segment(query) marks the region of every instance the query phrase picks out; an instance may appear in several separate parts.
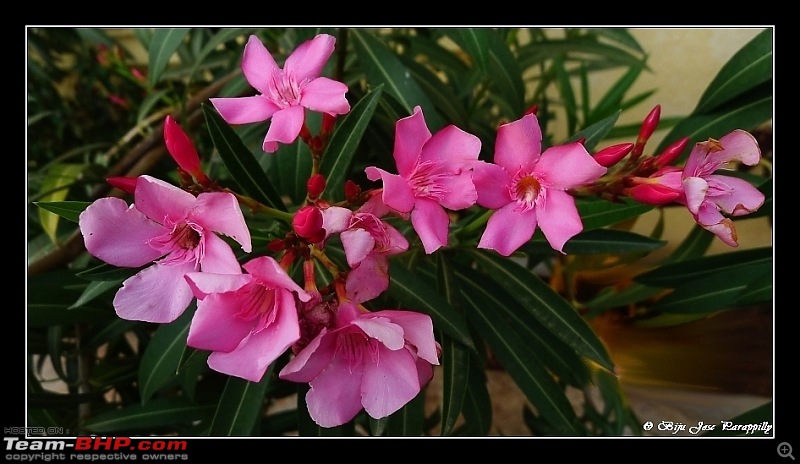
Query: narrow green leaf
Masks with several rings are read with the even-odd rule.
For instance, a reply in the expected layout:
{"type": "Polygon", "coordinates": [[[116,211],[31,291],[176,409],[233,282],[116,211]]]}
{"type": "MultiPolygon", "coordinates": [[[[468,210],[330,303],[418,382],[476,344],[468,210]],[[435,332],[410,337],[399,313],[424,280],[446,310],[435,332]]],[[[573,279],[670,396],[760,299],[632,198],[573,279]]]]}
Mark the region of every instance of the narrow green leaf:
{"type": "Polygon", "coordinates": [[[180,45],[190,28],[157,28],[153,34],[148,47],[149,65],[148,74],[150,87],[154,87],[159,81],[163,72],[172,56],[180,45]]]}
{"type": "Polygon", "coordinates": [[[82,426],[94,433],[101,433],[137,430],[151,430],[168,425],[184,423],[188,424],[193,421],[205,418],[213,411],[213,406],[200,406],[180,398],[171,398],[167,399],[156,399],[145,404],[134,404],[99,414],[87,420],[82,426]]]}
{"type": "Polygon", "coordinates": [[[270,385],[275,363],[270,366],[260,382],[252,382],[236,377],[229,377],[224,390],[221,396],[211,426],[209,436],[253,436],[254,427],[264,413],[265,408],[264,397],[268,387],[270,385]]]}
{"type": "Polygon", "coordinates": [[[411,73],[412,76],[420,86],[434,105],[449,123],[461,127],[467,127],[469,116],[463,102],[464,99],[459,97],[452,82],[443,82],[441,77],[425,66],[404,55],[400,57],[404,64],[411,73]]]}
{"type": "Polygon", "coordinates": [[[274,188],[266,175],[253,155],[233,130],[212,107],[204,103],[202,106],[207,125],[213,142],[227,168],[236,182],[244,192],[265,205],[284,211],[286,208],[279,194],[274,188]]]}
{"type": "Polygon", "coordinates": [[[464,296],[468,317],[486,339],[500,362],[526,396],[543,416],[565,435],[577,435],[580,427],[572,405],[545,367],[538,359],[538,355],[518,333],[510,322],[497,316],[493,308],[474,298],[468,291],[464,296]]]}
{"type": "Polygon", "coordinates": [[[598,121],[582,130],[572,135],[568,140],[568,142],[573,142],[582,138],[585,139],[583,144],[588,150],[593,151],[599,142],[603,140],[613,128],[622,111],[618,111],[613,114],[600,121],[598,121]]]}
{"type": "Polygon", "coordinates": [[[69,377],[64,369],[64,364],[62,361],[62,353],[65,351],[63,341],[63,331],[62,326],[51,326],[47,328],[47,342],[48,354],[53,368],[61,381],[70,382],[69,377]]]}
{"type": "MultiPolygon", "coordinates": [[[[563,248],[564,253],[571,255],[583,255],[609,253],[618,254],[651,252],[664,246],[667,242],[663,240],[658,240],[632,232],[612,229],[592,229],[580,233],[567,241],[563,248]]],[[[535,253],[555,253],[544,238],[538,235],[525,246],[523,250],[535,253]]]]}
{"type": "Polygon", "coordinates": [[[767,28],[736,52],[723,66],[702,95],[693,114],[701,114],[710,112],[734,98],[762,83],[773,79],[773,34],[771,28],[767,28]]]}
{"type": "Polygon", "coordinates": [[[140,268],[122,268],[110,265],[106,263],[103,263],[99,265],[76,273],[75,275],[83,279],[93,281],[119,281],[124,280],[138,272],[140,268]]]}
{"type": "Polygon", "coordinates": [[[464,317],[452,308],[447,302],[435,289],[410,271],[401,266],[390,266],[391,279],[388,294],[399,302],[403,308],[426,313],[431,316],[435,327],[445,332],[459,342],[470,348],[474,348],[464,317]]]}
{"type": "Polygon", "coordinates": [[[80,213],[84,210],[91,204],[90,202],[74,201],[59,201],[53,202],[40,201],[32,203],[41,208],[56,214],[61,217],[76,223],[78,222],[80,213]]]}
{"type": "Polygon", "coordinates": [[[343,199],[344,184],[350,171],[355,154],[366,128],[372,117],[383,90],[382,83],[357,102],[337,127],[323,156],[320,167],[320,172],[326,176],[326,197],[336,200],[343,199]]]}
{"type": "Polygon", "coordinates": [[[522,77],[522,71],[514,55],[499,35],[493,31],[488,31],[486,35],[489,45],[489,71],[486,77],[489,79],[489,84],[506,108],[506,116],[513,120],[517,118],[524,113],[525,95],[525,87],[522,77]]]}
{"type": "Polygon", "coordinates": [[[99,347],[112,341],[119,340],[123,335],[134,327],[139,322],[117,318],[104,325],[101,325],[87,334],[82,344],[82,348],[88,352],[99,348],[99,347]]]}
{"type": "Polygon", "coordinates": [[[219,45],[235,39],[240,36],[249,34],[254,30],[250,28],[221,28],[204,45],[202,49],[198,52],[194,58],[194,63],[189,73],[188,81],[189,79],[190,83],[200,67],[203,63],[205,58],[213,52],[219,45]]]}
{"type": "Polygon", "coordinates": [[[36,304],[28,303],[26,312],[28,328],[43,327],[47,327],[53,325],[59,325],[81,323],[100,323],[118,318],[112,311],[93,307],[85,306],[72,310],[68,310],[66,304],[57,305],[49,304],[36,304]]]}
{"type": "Polygon", "coordinates": [[[441,361],[443,380],[441,436],[452,435],[456,422],[461,414],[467,391],[470,365],[470,351],[447,335],[442,335],[442,357],[441,361]]]}
{"type": "Polygon", "coordinates": [[[470,251],[475,259],[488,276],[516,298],[519,303],[533,314],[545,327],[579,354],[597,363],[608,370],[613,370],[613,362],[603,344],[587,323],[571,305],[538,277],[516,262],[481,251],[470,251]]]}
{"type": "Polygon", "coordinates": [[[565,67],[563,57],[559,56],[553,60],[552,66],[555,72],[557,82],[560,95],[566,115],[567,132],[571,134],[577,129],[578,113],[578,107],[575,95],[570,78],[565,67]]]}
{"type": "Polygon", "coordinates": [[[68,309],[74,309],[84,305],[92,301],[96,298],[111,290],[120,288],[122,280],[112,280],[108,281],[93,281],[89,283],[84,291],[75,303],[72,304],[68,309]]]}
{"type": "Polygon", "coordinates": [[[769,270],[760,276],[753,279],[742,291],[737,297],[734,303],[738,306],[742,306],[766,302],[774,299],[773,286],[774,277],[773,270],[769,270]]]}
{"type": "Polygon", "coordinates": [[[349,29],[359,59],[359,63],[363,65],[370,83],[375,87],[384,83],[384,90],[398,101],[408,114],[412,114],[415,106],[421,106],[428,126],[434,130],[442,126],[443,122],[434,109],[433,105],[408,70],[389,48],[372,33],[368,30],[356,29],[349,29]]]}
{"type": "Polygon", "coordinates": [[[419,437],[423,435],[424,420],[425,390],[422,390],[417,396],[410,401],[398,411],[389,416],[386,431],[388,436],[413,437],[419,437]]]}
{"type": "Polygon", "coordinates": [[[545,41],[536,41],[521,49],[519,55],[520,66],[525,69],[556,57],[565,54],[567,61],[575,61],[588,62],[593,59],[607,67],[630,66],[641,66],[643,58],[617,46],[598,42],[596,37],[574,37],[563,39],[553,39],[545,41]]]}
{"type": "Polygon", "coordinates": [[[641,66],[633,66],[617,80],[600,100],[592,109],[589,116],[588,121],[592,122],[618,111],[625,95],[639,78],[645,65],[641,66]]]}
{"type": "Polygon", "coordinates": [[[139,372],[139,387],[142,403],[146,404],[155,392],[169,382],[176,379],[179,365],[186,343],[190,324],[194,311],[187,309],[178,319],[171,323],[162,325],[156,330],[142,357],[139,372]]]}
{"type": "Polygon", "coordinates": [[[488,389],[488,385],[484,368],[478,361],[475,355],[471,354],[469,357],[470,361],[468,372],[468,377],[463,409],[463,414],[465,421],[465,425],[454,431],[453,435],[459,435],[464,434],[468,436],[484,436],[489,434],[493,420],[493,412],[491,398],[488,389]]]}
{"type": "Polygon", "coordinates": [[[771,246],[752,249],[736,251],[666,264],[637,276],[633,279],[637,282],[648,285],[664,287],[674,287],[730,270],[738,268],[748,269],[754,266],[772,263],[773,250],[771,246]]]}
{"type": "Polygon", "coordinates": [[[592,230],[619,223],[623,221],[637,217],[652,209],[652,206],[646,205],[630,200],[626,200],[619,202],[611,202],[599,199],[580,199],[575,202],[584,227],[584,231],[592,230]]]}
{"type": "Polygon", "coordinates": [[[307,193],[307,181],[311,174],[312,168],[312,155],[310,150],[304,142],[287,145],[281,145],[275,153],[267,156],[269,161],[267,175],[277,191],[286,193],[290,198],[293,205],[299,205],[305,200],[307,193]]]}
{"type": "MultiPolygon", "coordinates": [[[[43,195],[38,203],[59,203],[66,199],[71,185],[75,182],[85,166],[81,164],[76,164],[58,163],[49,167],[45,178],[40,190],[43,195]]],[[[57,231],[60,218],[60,214],[55,214],[42,207],[39,211],[39,216],[42,228],[54,244],[58,244],[57,231]]]]}
{"type": "Polygon", "coordinates": [[[491,33],[481,28],[458,28],[454,29],[444,29],[445,33],[452,32],[449,36],[472,58],[474,64],[484,73],[488,73],[490,57],[488,52],[489,46],[489,39],[487,35],[491,33]]]}

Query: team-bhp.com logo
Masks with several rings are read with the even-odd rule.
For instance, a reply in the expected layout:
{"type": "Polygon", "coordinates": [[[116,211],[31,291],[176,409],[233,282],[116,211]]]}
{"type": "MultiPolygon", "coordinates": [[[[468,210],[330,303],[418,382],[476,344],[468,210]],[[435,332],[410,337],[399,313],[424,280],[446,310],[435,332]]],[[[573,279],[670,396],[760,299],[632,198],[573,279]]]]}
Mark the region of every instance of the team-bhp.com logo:
{"type": "MultiPolygon", "coordinates": [[[[128,437],[90,437],[76,437],[72,443],[66,440],[31,440],[14,437],[4,437],[6,456],[6,460],[17,461],[36,461],[65,460],[68,452],[71,460],[95,460],[98,454],[109,452],[113,453],[113,460],[118,461],[130,460],[140,458],[144,460],[151,459],[188,460],[188,455],[180,453],[187,451],[187,441],[181,440],[134,440],[128,437]]],[[[110,455],[104,457],[110,459],[110,455]]]]}

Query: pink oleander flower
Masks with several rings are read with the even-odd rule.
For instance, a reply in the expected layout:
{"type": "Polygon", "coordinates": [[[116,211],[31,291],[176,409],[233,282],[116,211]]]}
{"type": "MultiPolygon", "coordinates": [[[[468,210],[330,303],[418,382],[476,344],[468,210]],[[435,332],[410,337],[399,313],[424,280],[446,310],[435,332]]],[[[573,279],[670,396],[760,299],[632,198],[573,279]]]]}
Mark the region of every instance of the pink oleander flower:
{"type": "Polygon", "coordinates": [[[296,382],[308,382],[311,388],[305,396],[310,417],[321,427],[333,427],[347,423],[355,417],[362,408],[372,417],[377,419],[389,416],[414,398],[433,376],[433,365],[438,365],[439,346],[434,338],[432,320],[425,314],[400,310],[387,310],[363,313],[351,302],[341,302],[338,309],[336,324],[331,330],[325,328],[279,372],[280,379],[296,382]]]}
{"type": "Polygon", "coordinates": [[[273,258],[265,256],[252,259],[243,265],[248,274],[221,274],[205,272],[193,272],[186,274],[185,278],[198,300],[197,307],[189,329],[187,345],[195,348],[212,351],[207,362],[212,369],[222,373],[239,377],[254,382],[260,381],[269,365],[301,337],[295,295],[302,302],[310,301],[311,296],[295,283],[273,258]]]}
{"type": "Polygon", "coordinates": [[[421,108],[416,106],[412,115],[397,121],[393,155],[398,169],[397,175],[370,165],[365,170],[368,178],[374,181],[381,179],[383,183],[382,199],[386,205],[402,214],[410,213],[413,227],[421,239],[425,252],[429,254],[447,244],[450,220],[445,208],[452,210],[464,209],[473,205],[478,197],[471,179],[472,163],[476,161],[480,151],[481,143],[479,138],[450,124],[432,136],[427,126],[421,108]]]}
{"type": "Polygon", "coordinates": [[[749,166],[756,165],[760,159],[760,150],[756,140],[748,131],[736,130],[724,136],[718,141],[713,139],[695,144],[683,169],[681,181],[682,194],[677,201],[686,206],[698,224],[718,236],[723,242],[733,247],[738,246],[736,231],[732,220],[721,213],[736,217],[752,213],[762,206],[765,200],[764,194],[746,180],[731,176],[716,174],[717,170],[726,167],[729,163],[737,161],[749,166]]]}
{"type": "Polygon", "coordinates": [[[484,162],[475,162],[473,179],[478,195],[477,204],[496,211],[490,218],[479,243],[478,248],[493,249],[505,256],[509,256],[532,237],[538,224],[553,249],[563,253],[563,245],[584,228],[573,198],[566,190],[593,182],[604,174],[607,169],[597,163],[580,143],[574,143],[551,147],[541,152],[542,133],[535,115],[529,114],[518,120],[501,126],[498,130],[493,164],[484,162]]]}
{"type": "Polygon", "coordinates": [[[88,253],[113,266],[135,268],[153,263],[125,281],[113,300],[113,304],[118,315],[124,319],[163,323],[174,321],[193,300],[192,290],[183,278],[186,273],[200,270],[218,273],[241,273],[240,266],[230,246],[217,233],[227,235],[239,243],[246,253],[252,250],[250,234],[236,198],[230,193],[216,192],[202,193],[197,197],[168,183],[146,175],[138,177],[135,189],[134,204],[130,206],[121,198],[103,198],[95,201],[80,214],[79,224],[88,253]]]}
{"type": "Polygon", "coordinates": [[[245,47],[242,63],[242,69],[247,82],[258,91],[257,95],[245,97],[211,98],[210,101],[225,121],[231,124],[243,124],[272,120],[261,148],[271,154],[278,149],[278,143],[289,144],[296,140],[305,122],[305,109],[337,116],[349,112],[350,106],[345,97],[348,87],[343,83],[321,76],[322,69],[334,50],[335,37],[325,34],[321,34],[297,47],[287,58],[282,69],[278,66],[268,50],[255,35],[251,35],[245,47]]]}
{"type": "Polygon", "coordinates": [[[401,233],[373,213],[360,211],[354,212],[346,208],[331,206],[323,211],[323,227],[329,236],[339,234],[348,264],[352,270],[347,274],[346,287],[346,295],[355,303],[361,303],[376,298],[389,287],[388,257],[405,252],[410,245],[401,233]]]}

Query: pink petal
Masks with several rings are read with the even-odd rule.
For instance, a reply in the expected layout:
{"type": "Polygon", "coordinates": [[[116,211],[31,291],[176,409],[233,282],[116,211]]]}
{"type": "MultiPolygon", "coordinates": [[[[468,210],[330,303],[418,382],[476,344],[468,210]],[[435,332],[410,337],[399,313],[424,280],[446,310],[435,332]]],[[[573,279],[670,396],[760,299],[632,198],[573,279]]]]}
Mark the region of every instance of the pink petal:
{"type": "Polygon", "coordinates": [[[719,165],[732,161],[739,161],[749,166],[755,166],[760,160],[760,149],[754,136],[748,132],[737,129],[722,137],[719,141],[723,148],[723,151],[709,153],[707,160],[708,163],[719,165]]]}
{"type": "Polygon", "coordinates": [[[220,115],[228,124],[245,124],[265,121],[272,117],[274,113],[280,109],[277,105],[264,95],[254,95],[256,96],[210,98],[209,100],[220,115]]]}
{"type": "Polygon", "coordinates": [[[498,128],[493,162],[502,167],[509,173],[515,173],[521,168],[527,172],[537,163],[541,150],[542,133],[536,115],[529,114],[520,119],[503,125],[498,128]]]}
{"type": "Polygon", "coordinates": [[[336,40],[333,36],[326,34],[319,34],[313,38],[304,42],[294,49],[294,50],[286,60],[284,66],[284,73],[294,77],[298,83],[304,80],[311,80],[320,76],[324,67],[334,50],[336,40]]]}
{"type": "Polygon", "coordinates": [[[207,230],[218,232],[232,238],[242,246],[242,250],[248,253],[252,252],[251,236],[238,202],[235,196],[226,192],[207,192],[198,195],[194,210],[189,214],[190,218],[207,230]]]}
{"type": "Polygon", "coordinates": [[[202,238],[204,252],[200,263],[202,271],[224,274],[241,274],[241,267],[235,255],[227,242],[212,232],[206,231],[202,238]]]}
{"type": "Polygon", "coordinates": [[[476,203],[478,196],[472,178],[472,171],[465,169],[451,175],[443,177],[437,180],[437,184],[444,192],[439,202],[443,206],[452,210],[459,210],[468,208],[476,203]]]}
{"type": "Polygon", "coordinates": [[[184,279],[185,273],[196,271],[193,262],[169,265],[156,263],[124,281],[123,286],[116,294],[113,303],[117,315],[124,319],[160,323],[170,323],[179,317],[192,301],[193,297],[192,290],[184,279]]]}
{"type": "Polygon", "coordinates": [[[217,293],[232,292],[241,288],[245,285],[253,281],[253,277],[248,274],[210,273],[212,272],[188,272],[184,277],[191,288],[194,296],[201,300],[210,294],[217,293]]]}
{"type": "Polygon", "coordinates": [[[312,297],[296,283],[280,266],[275,259],[269,256],[262,256],[251,259],[247,262],[243,266],[248,272],[268,287],[285,289],[296,293],[301,301],[309,301],[312,297]]]}
{"type": "Polygon", "coordinates": [[[285,367],[280,371],[279,376],[282,379],[295,382],[302,383],[310,382],[322,372],[331,362],[336,351],[337,333],[331,333],[324,327],[321,332],[299,353],[287,363],[285,367]]]}
{"type": "Polygon", "coordinates": [[[381,169],[371,166],[364,169],[367,175],[370,180],[374,181],[380,178],[383,184],[382,200],[389,207],[401,213],[408,213],[413,209],[415,202],[413,192],[405,179],[397,175],[389,173],[381,169]]]}
{"type": "Polygon", "coordinates": [[[336,206],[332,206],[322,210],[323,220],[323,226],[328,236],[340,233],[349,227],[350,218],[352,217],[353,213],[350,209],[336,206]]]}
{"type": "Polygon", "coordinates": [[[411,353],[406,349],[401,349],[393,351],[379,345],[378,349],[379,363],[365,362],[361,389],[362,403],[366,412],[372,417],[378,419],[388,416],[401,408],[415,397],[420,391],[419,377],[416,367],[416,361],[411,353]]]}
{"type": "Polygon", "coordinates": [[[351,229],[342,232],[340,236],[347,260],[348,264],[351,268],[357,267],[373,249],[375,245],[375,240],[369,232],[363,229],[351,229]]]}
{"type": "Polygon", "coordinates": [[[418,374],[419,383],[422,388],[429,383],[432,379],[434,374],[433,367],[431,363],[419,356],[416,360],[416,366],[418,374]]]}
{"type": "Polygon", "coordinates": [[[138,176],[135,197],[135,205],[138,210],[148,217],[163,225],[166,217],[175,224],[185,219],[195,204],[196,200],[195,196],[173,185],[163,181],[146,175],[138,176]]]}
{"type": "Polygon", "coordinates": [[[481,140],[476,136],[466,132],[459,128],[453,125],[448,125],[432,136],[422,147],[419,162],[431,161],[442,162],[455,165],[457,167],[471,164],[471,162],[477,160],[481,147],[481,140]]]}
{"type": "Polygon", "coordinates": [[[509,256],[525,243],[530,240],[536,229],[536,216],[535,209],[524,211],[517,211],[517,205],[514,201],[499,209],[490,217],[485,230],[478,244],[478,248],[487,249],[492,249],[504,256],[509,256]]]}
{"type": "Polygon", "coordinates": [[[387,318],[379,316],[373,315],[370,317],[359,317],[353,320],[351,324],[360,328],[369,337],[375,339],[388,349],[393,351],[401,349],[405,346],[405,341],[402,327],[394,323],[387,318]]]}
{"type": "Polygon", "coordinates": [[[414,169],[419,161],[422,149],[426,142],[431,138],[431,134],[426,124],[422,110],[419,106],[415,106],[412,115],[401,119],[396,122],[396,127],[393,154],[400,176],[407,177],[414,169]]]}
{"type": "Polygon", "coordinates": [[[751,184],[745,180],[731,176],[711,175],[706,178],[709,184],[709,193],[718,189],[730,191],[733,193],[721,195],[709,195],[708,199],[716,204],[726,213],[735,216],[740,216],[752,213],[761,207],[765,200],[764,194],[751,184]]]}
{"type": "Polygon", "coordinates": [[[262,146],[263,150],[268,153],[274,153],[278,147],[277,143],[290,144],[296,140],[304,123],[305,111],[302,106],[292,106],[280,110],[273,114],[271,123],[268,130],[262,146]]]}
{"type": "Polygon", "coordinates": [[[607,169],[597,163],[580,143],[571,143],[571,144],[555,146],[545,150],[533,170],[540,175],[541,179],[546,182],[546,186],[564,190],[591,183],[606,173],[607,169]]]}
{"type": "Polygon", "coordinates": [[[439,248],[446,245],[448,241],[449,229],[449,225],[450,221],[447,212],[435,201],[424,198],[419,198],[416,202],[415,207],[411,215],[411,219],[413,227],[420,239],[427,254],[431,254],[439,248]]]}
{"type": "Polygon", "coordinates": [[[572,196],[565,192],[557,190],[547,190],[546,202],[542,207],[537,210],[538,224],[552,248],[562,253],[563,245],[571,238],[580,232],[583,228],[582,222],[575,205],[575,201],[572,196]]]}
{"type": "Polygon", "coordinates": [[[384,227],[388,240],[388,245],[383,249],[379,250],[381,254],[388,255],[393,255],[402,253],[408,250],[409,244],[406,238],[396,228],[385,222],[383,222],[384,227]]]}
{"type": "Polygon", "coordinates": [[[369,313],[369,317],[386,317],[394,323],[403,328],[403,335],[406,340],[416,347],[418,356],[435,365],[439,365],[437,344],[434,337],[432,318],[426,314],[411,311],[395,310],[385,310],[369,313]]]}
{"type": "Polygon", "coordinates": [[[389,265],[388,260],[384,257],[373,253],[367,257],[355,268],[348,273],[346,283],[346,292],[347,296],[353,303],[358,304],[374,299],[388,289],[389,283],[389,265]]]}
{"type": "Polygon", "coordinates": [[[259,332],[255,333],[244,339],[241,345],[231,352],[214,352],[209,356],[208,365],[214,370],[255,382],[260,381],[270,364],[285,352],[300,336],[296,310],[292,299],[284,299],[292,304],[285,303],[279,308],[275,321],[259,332]]]}
{"type": "Polygon", "coordinates": [[[79,226],[82,233],[87,251],[92,255],[114,266],[127,267],[139,267],[160,257],[163,253],[146,244],[148,240],[168,232],[163,226],[149,219],[134,207],[129,207],[125,201],[119,198],[101,198],[89,205],[79,216],[79,226]]]}
{"type": "Polygon", "coordinates": [[[738,247],[738,239],[733,221],[729,218],[725,218],[713,204],[707,202],[701,205],[697,215],[693,215],[697,223],[709,231],[713,233],[725,243],[732,247],[738,247]]]}
{"type": "Polygon", "coordinates": [[[478,161],[473,164],[473,174],[472,178],[477,194],[477,203],[485,208],[494,209],[498,209],[514,200],[510,195],[511,176],[499,165],[478,161]]]}
{"type": "MultiPolygon", "coordinates": [[[[251,34],[246,45],[245,45],[241,67],[244,75],[249,84],[261,93],[268,93],[271,85],[276,74],[280,73],[280,69],[270,53],[257,36],[251,34]]],[[[237,124],[230,121],[227,122],[237,124]]]]}
{"type": "Polygon", "coordinates": [[[708,184],[705,179],[698,177],[689,177],[684,179],[682,184],[687,208],[693,215],[697,213],[700,207],[706,200],[708,189],[708,184]]]}
{"type": "Polygon", "coordinates": [[[334,115],[347,114],[350,110],[350,105],[345,96],[348,90],[346,85],[338,81],[323,77],[319,77],[310,82],[303,88],[300,103],[303,106],[313,111],[326,113],[334,115]]]}
{"type": "Polygon", "coordinates": [[[360,362],[352,366],[349,360],[336,356],[326,368],[315,378],[310,383],[311,388],[305,396],[309,414],[316,423],[323,427],[335,427],[346,423],[353,419],[362,408],[361,399],[361,386],[364,368],[360,362]]]}
{"type": "Polygon", "coordinates": [[[237,315],[242,306],[241,295],[232,292],[211,294],[198,302],[196,311],[193,316],[188,335],[187,345],[198,349],[227,352],[234,350],[253,329],[253,322],[245,320],[237,315]]]}

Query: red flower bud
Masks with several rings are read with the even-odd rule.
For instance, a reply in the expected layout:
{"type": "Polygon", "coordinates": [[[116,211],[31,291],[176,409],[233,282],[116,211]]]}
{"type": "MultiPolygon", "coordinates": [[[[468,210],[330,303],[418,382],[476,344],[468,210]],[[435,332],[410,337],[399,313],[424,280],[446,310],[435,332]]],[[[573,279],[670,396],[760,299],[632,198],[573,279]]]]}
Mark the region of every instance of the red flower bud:
{"type": "Polygon", "coordinates": [[[355,202],[358,198],[361,192],[361,188],[357,184],[351,180],[347,180],[344,186],[344,190],[346,199],[350,202],[355,202]]]}
{"type": "Polygon", "coordinates": [[[134,194],[136,186],[137,178],[134,177],[117,176],[113,177],[110,177],[106,179],[109,184],[125,192],[130,194],[134,194]]]}
{"type": "Polygon", "coordinates": [[[325,177],[321,174],[317,173],[310,177],[307,182],[307,190],[309,199],[315,200],[321,195],[324,190],[326,186],[326,181],[325,177]]]}
{"type": "Polygon", "coordinates": [[[193,144],[187,135],[173,118],[169,115],[165,118],[164,127],[164,137],[166,146],[168,151],[179,167],[193,176],[199,181],[203,182],[208,179],[202,170],[198,154],[193,144]]]}
{"type": "Polygon", "coordinates": [[[641,203],[658,206],[670,203],[677,199],[680,194],[680,192],[658,183],[642,183],[630,188],[626,191],[628,196],[641,203]]]}
{"type": "Polygon", "coordinates": [[[593,155],[594,160],[603,167],[610,167],[616,164],[631,152],[634,147],[634,143],[624,143],[615,145],[604,148],[593,155]]]}
{"type": "Polygon", "coordinates": [[[533,115],[537,115],[538,111],[539,108],[537,104],[534,104],[528,108],[524,113],[524,115],[533,114],[533,115]]]}
{"type": "Polygon", "coordinates": [[[323,223],[323,216],[320,210],[313,206],[305,206],[298,210],[292,220],[292,226],[295,233],[299,236],[313,243],[320,241],[324,238],[325,232],[322,227],[323,223]],[[322,235],[320,238],[320,231],[322,235]]]}
{"type": "Polygon", "coordinates": [[[323,113],[321,126],[320,135],[325,137],[332,132],[336,121],[336,116],[327,113],[323,113]]]}
{"type": "Polygon", "coordinates": [[[283,251],[287,246],[287,242],[283,239],[277,239],[270,241],[267,245],[267,247],[270,251],[275,252],[283,251]]]}
{"type": "Polygon", "coordinates": [[[644,120],[638,135],[636,145],[644,145],[649,139],[658,125],[660,120],[660,105],[656,105],[644,120]]]}
{"type": "Polygon", "coordinates": [[[676,141],[669,145],[655,160],[655,167],[660,168],[669,165],[681,154],[688,144],[691,139],[687,136],[676,141]]]}

